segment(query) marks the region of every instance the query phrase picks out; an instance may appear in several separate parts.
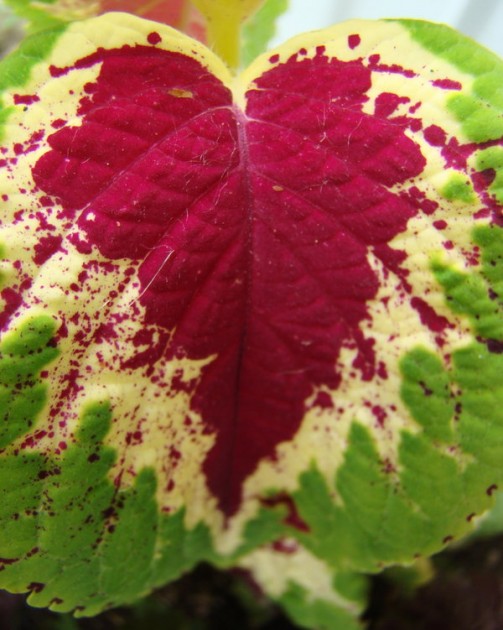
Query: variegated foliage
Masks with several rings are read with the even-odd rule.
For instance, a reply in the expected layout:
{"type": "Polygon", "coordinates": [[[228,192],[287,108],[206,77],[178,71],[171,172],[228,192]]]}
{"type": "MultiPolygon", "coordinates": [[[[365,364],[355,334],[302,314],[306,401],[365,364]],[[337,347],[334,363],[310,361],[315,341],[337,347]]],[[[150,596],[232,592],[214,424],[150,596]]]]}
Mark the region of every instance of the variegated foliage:
{"type": "Polygon", "coordinates": [[[433,553],[471,529],[475,516],[487,509],[502,478],[503,418],[502,64],[496,57],[444,26],[412,21],[353,21],[295,39],[262,56],[237,77],[206,47],[170,28],[126,14],[107,14],[34,36],[0,66],[2,97],[1,209],[0,482],[0,586],[15,592],[30,591],[31,604],[88,615],[140,597],[201,561],[249,569],[260,586],[306,627],[354,628],[366,587],[359,574],[433,553]]]}

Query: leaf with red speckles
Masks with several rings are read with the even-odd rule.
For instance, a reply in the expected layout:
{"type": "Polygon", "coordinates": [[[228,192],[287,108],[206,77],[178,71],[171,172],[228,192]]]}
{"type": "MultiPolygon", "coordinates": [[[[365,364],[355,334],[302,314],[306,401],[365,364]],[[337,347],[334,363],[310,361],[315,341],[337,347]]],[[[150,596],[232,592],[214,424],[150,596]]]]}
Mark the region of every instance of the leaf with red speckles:
{"type": "Polygon", "coordinates": [[[60,29],[26,75],[14,71],[26,62],[26,47],[8,61],[3,99],[5,106],[1,165],[2,231],[0,396],[6,410],[0,441],[2,521],[10,536],[0,543],[0,583],[12,590],[31,590],[31,602],[67,611],[82,606],[86,614],[133,599],[203,560],[250,569],[261,586],[307,625],[322,626],[329,610],[333,628],[349,628],[363,598],[349,571],[368,571],[435,551],[469,529],[473,516],[489,506],[500,475],[503,352],[501,209],[498,198],[502,150],[499,103],[486,86],[502,77],[501,62],[447,28],[415,22],[352,22],[294,40],[258,59],[237,79],[207,48],[167,27],[130,16],[110,14],[60,29]],[[62,582],[65,566],[72,566],[74,589],[70,594],[62,582]],[[125,567],[124,548],[135,550],[125,567]],[[437,48],[442,37],[451,47],[437,48]]]}

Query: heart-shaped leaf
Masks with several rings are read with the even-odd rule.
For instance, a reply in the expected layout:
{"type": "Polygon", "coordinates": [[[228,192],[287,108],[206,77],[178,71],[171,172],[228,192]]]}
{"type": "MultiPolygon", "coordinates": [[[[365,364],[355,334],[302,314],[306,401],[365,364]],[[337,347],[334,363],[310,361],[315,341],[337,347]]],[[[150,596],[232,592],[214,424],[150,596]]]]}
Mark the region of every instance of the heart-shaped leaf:
{"type": "Polygon", "coordinates": [[[351,575],[433,552],[470,529],[474,516],[487,508],[502,477],[503,419],[502,215],[501,210],[502,62],[447,27],[419,22],[351,22],[299,38],[256,60],[237,80],[207,48],[169,28],[126,15],[112,14],[77,23],[29,41],[1,66],[3,95],[2,204],[1,339],[0,584],[13,591],[31,590],[31,603],[88,614],[137,598],[202,560],[250,569],[258,582],[305,625],[349,628],[362,600],[362,584],[351,575]]]}

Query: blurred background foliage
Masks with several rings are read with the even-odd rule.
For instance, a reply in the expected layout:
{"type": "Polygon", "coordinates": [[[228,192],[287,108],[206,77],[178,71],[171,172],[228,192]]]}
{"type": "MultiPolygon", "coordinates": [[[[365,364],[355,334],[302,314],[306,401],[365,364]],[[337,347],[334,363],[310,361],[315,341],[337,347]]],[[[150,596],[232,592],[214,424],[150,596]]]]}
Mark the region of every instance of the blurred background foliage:
{"type": "MultiPolygon", "coordinates": [[[[501,630],[503,626],[503,535],[475,537],[461,545],[455,545],[430,559],[423,559],[415,567],[390,569],[371,579],[371,598],[363,619],[367,630],[501,630]]],[[[0,630],[282,630],[295,630],[299,629],[275,605],[260,595],[244,575],[220,572],[207,565],[201,565],[189,574],[155,593],[136,605],[112,610],[93,618],[76,619],[70,616],[32,608],[26,604],[24,596],[0,592],[0,630]]]]}

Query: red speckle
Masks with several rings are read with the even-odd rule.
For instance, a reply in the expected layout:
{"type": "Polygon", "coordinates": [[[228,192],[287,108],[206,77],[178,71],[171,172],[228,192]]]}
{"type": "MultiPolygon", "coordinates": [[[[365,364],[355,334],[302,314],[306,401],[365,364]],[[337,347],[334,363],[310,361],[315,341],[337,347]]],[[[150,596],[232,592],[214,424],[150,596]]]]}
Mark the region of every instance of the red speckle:
{"type": "Polygon", "coordinates": [[[489,168],[473,174],[473,182],[477,190],[483,190],[491,185],[494,181],[496,177],[496,173],[495,169],[489,168]]]}
{"type": "Polygon", "coordinates": [[[318,392],[313,405],[322,409],[330,409],[334,407],[333,401],[330,395],[326,392],[318,392]]]}
{"type": "MultiPolygon", "coordinates": [[[[145,366],[154,365],[165,353],[168,345],[169,335],[165,333],[161,333],[159,336],[159,340],[155,343],[147,343],[146,349],[137,353],[122,363],[122,367],[125,369],[137,369],[145,366]]],[[[173,379],[173,387],[181,391],[192,391],[193,387],[193,384],[184,384],[180,375],[177,380],[176,375],[173,379]]]]}
{"type": "Polygon", "coordinates": [[[269,62],[272,64],[276,64],[278,63],[280,58],[279,54],[274,54],[276,55],[272,55],[269,59],[269,62]]]}
{"type": "Polygon", "coordinates": [[[275,496],[261,499],[261,503],[266,507],[273,508],[279,505],[286,507],[288,512],[283,522],[288,525],[302,532],[309,532],[310,528],[300,516],[297,510],[295,503],[292,498],[285,493],[280,493],[275,496]]]}
{"type": "Polygon", "coordinates": [[[41,100],[40,99],[37,95],[23,95],[15,94],[13,95],[14,103],[17,105],[23,104],[24,105],[30,105],[41,100]]]}
{"type": "Polygon", "coordinates": [[[480,262],[480,250],[476,245],[473,249],[467,250],[463,249],[462,252],[466,259],[467,264],[471,266],[477,266],[480,262]]]}
{"type": "Polygon", "coordinates": [[[359,352],[353,361],[352,366],[360,371],[362,376],[363,380],[368,381],[372,380],[374,378],[376,371],[376,360],[374,347],[375,340],[371,338],[364,338],[362,334],[358,331],[355,335],[355,340],[357,347],[358,345],[359,352]]]}
{"type": "Polygon", "coordinates": [[[102,511],[102,516],[104,520],[115,518],[117,517],[117,512],[114,506],[109,506],[109,507],[102,511]]]}
{"type": "Polygon", "coordinates": [[[142,432],[140,431],[136,431],[134,432],[129,432],[126,434],[125,441],[127,445],[141,444],[142,440],[142,432]]]}
{"type": "Polygon", "coordinates": [[[396,111],[400,104],[404,104],[409,102],[409,98],[405,97],[400,97],[399,95],[392,93],[382,93],[377,96],[375,103],[375,115],[381,117],[388,117],[396,111]]]}
{"type": "Polygon", "coordinates": [[[432,307],[425,301],[422,298],[414,297],[411,300],[411,305],[418,313],[422,324],[428,327],[432,331],[438,333],[444,332],[448,328],[452,328],[453,326],[445,317],[438,315],[432,307]]]}
{"type": "MultiPolygon", "coordinates": [[[[19,558],[0,558],[0,564],[8,566],[14,564],[14,563],[19,561],[19,558]]],[[[2,569],[3,571],[3,566],[2,569]]]]}
{"type": "Polygon", "coordinates": [[[158,32],[152,32],[148,35],[147,39],[148,43],[152,45],[156,45],[162,42],[162,39],[158,32]]]}
{"type": "Polygon", "coordinates": [[[97,87],[95,83],[92,83],[90,82],[85,84],[83,89],[86,94],[94,94],[96,91],[97,87]]]}
{"type": "Polygon", "coordinates": [[[51,124],[51,126],[55,129],[59,129],[66,125],[67,123],[68,122],[63,119],[55,119],[51,124]]]}
{"type": "Polygon", "coordinates": [[[68,73],[68,69],[66,68],[59,68],[53,65],[52,64],[49,68],[50,73],[53,78],[57,78],[63,76],[68,73]]]}
{"type": "Polygon", "coordinates": [[[429,215],[433,214],[438,208],[438,203],[434,201],[427,198],[424,192],[420,191],[417,187],[413,186],[403,195],[408,198],[417,209],[421,210],[424,214],[429,215]]]}
{"type": "Polygon", "coordinates": [[[456,138],[450,138],[442,150],[442,155],[446,163],[446,166],[462,170],[467,170],[467,161],[468,159],[475,149],[476,145],[473,144],[461,145],[456,138]]]}
{"type": "Polygon", "coordinates": [[[487,347],[489,352],[495,354],[503,354],[503,341],[494,339],[488,339],[486,342],[487,347]]]}
{"type": "Polygon", "coordinates": [[[68,241],[75,247],[79,253],[86,254],[90,254],[92,251],[92,245],[86,241],[82,240],[81,236],[77,233],[69,234],[68,241]]]}
{"type": "Polygon", "coordinates": [[[294,553],[298,550],[299,546],[295,540],[291,539],[280,539],[275,541],[271,545],[272,549],[277,552],[283,554],[290,555],[294,553]]]}
{"type": "Polygon", "coordinates": [[[171,446],[169,450],[170,457],[173,461],[178,462],[181,458],[181,452],[173,446],[171,446]]]}
{"type": "Polygon", "coordinates": [[[10,319],[15,312],[21,305],[23,302],[21,293],[17,292],[10,288],[7,288],[2,290],[0,294],[5,304],[4,305],[3,311],[0,312],[0,329],[3,329],[7,324],[10,319]]]}
{"type": "Polygon", "coordinates": [[[46,195],[44,195],[40,197],[38,201],[40,205],[41,206],[46,208],[51,207],[54,205],[52,198],[46,195]]]}
{"type": "Polygon", "coordinates": [[[33,258],[34,262],[38,265],[42,265],[60,249],[62,241],[62,237],[58,235],[49,235],[44,237],[34,246],[35,254],[33,258]]]}
{"type": "Polygon", "coordinates": [[[453,541],[454,539],[455,538],[451,535],[447,535],[449,536],[444,537],[442,541],[442,542],[444,545],[449,543],[453,541]]]}
{"type": "Polygon", "coordinates": [[[397,64],[393,64],[389,65],[388,64],[380,63],[380,59],[381,59],[379,54],[371,54],[368,59],[369,63],[369,67],[372,71],[379,72],[384,72],[394,74],[399,74],[404,76],[407,78],[412,78],[417,76],[415,72],[409,69],[406,69],[401,66],[397,64]]]}
{"type": "Polygon", "coordinates": [[[31,592],[38,593],[42,591],[45,588],[45,584],[38,582],[31,582],[25,589],[31,592]]]}
{"type": "Polygon", "coordinates": [[[145,328],[138,331],[133,338],[132,342],[135,347],[142,346],[148,346],[152,345],[153,341],[153,330],[145,328]]]}
{"type": "MultiPolygon", "coordinates": [[[[13,148],[15,155],[20,156],[18,155],[27,154],[39,148],[39,144],[45,135],[44,131],[40,130],[41,131],[34,132],[30,137],[24,144],[18,143],[14,144],[13,148]]],[[[16,163],[16,160],[13,161],[16,163]]]]}
{"type": "Polygon", "coordinates": [[[359,46],[361,42],[361,38],[359,34],[352,34],[348,36],[348,45],[350,49],[354,49],[358,47],[359,46]]]}
{"type": "Polygon", "coordinates": [[[373,405],[375,406],[372,406],[371,410],[377,422],[378,427],[383,428],[384,428],[388,413],[384,410],[384,408],[378,405],[373,405]]]}
{"type": "Polygon", "coordinates": [[[385,474],[393,474],[397,472],[397,470],[393,463],[387,458],[383,461],[382,472],[385,474]]]}
{"type": "Polygon", "coordinates": [[[431,82],[435,87],[439,87],[446,90],[458,90],[458,91],[462,89],[462,85],[460,82],[449,79],[439,79],[431,82]]]}
{"type": "Polygon", "coordinates": [[[445,131],[436,125],[431,125],[424,130],[424,136],[426,140],[430,145],[435,146],[445,146],[447,137],[445,131]]]}
{"type": "Polygon", "coordinates": [[[433,390],[427,387],[424,381],[418,381],[418,385],[420,386],[422,390],[424,395],[427,397],[431,396],[433,394],[433,390]]]}
{"type": "Polygon", "coordinates": [[[444,220],[438,220],[433,222],[433,226],[438,230],[445,230],[448,226],[447,222],[444,220]]]}
{"type": "Polygon", "coordinates": [[[487,488],[486,493],[488,496],[492,496],[498,489],[498,485],[497,484],[493,484],[487,488]]]}
{"type": "Polygon", "coordinates": [[[443,247],[447,250],[452,250],[454,247],[454,245],[452,241],[448,240],[443,242],[443,247]]]}
{"type": "Polygon", "coordinates": [[[106,323],[101,323],[96,330],[93,340],[97,343],[103,343],[104,341],[114,339],[118,336],[113,323],[111,321],[106,323]]]}
{"type": "Polygon", "coordinates": [[[378,364],[377,369],[377,374],[381,379],[386,380],[388,377],[388,372],[386,366],[381,360],[378,364]]]}
{"type": "Polygon", "coordinates": [[[475,219],[483,219],[488,217],[492,214],[491,213],[490,209],[486,208],[483,208],[475,213],[474,216],[475,219]]]}

